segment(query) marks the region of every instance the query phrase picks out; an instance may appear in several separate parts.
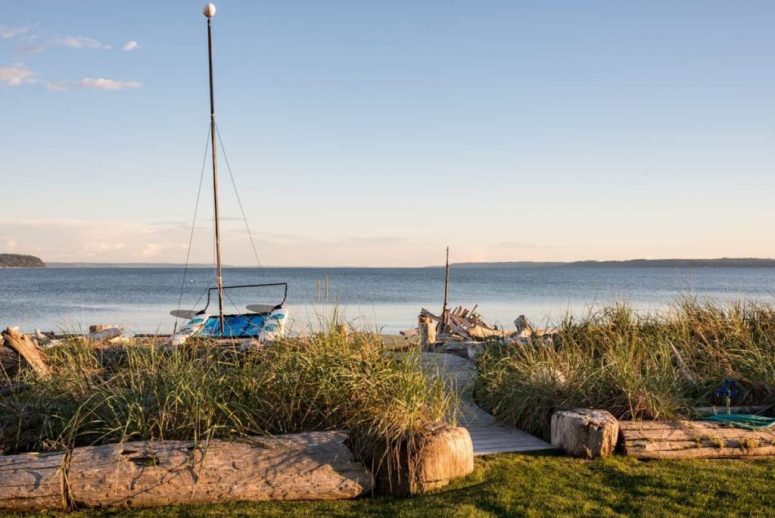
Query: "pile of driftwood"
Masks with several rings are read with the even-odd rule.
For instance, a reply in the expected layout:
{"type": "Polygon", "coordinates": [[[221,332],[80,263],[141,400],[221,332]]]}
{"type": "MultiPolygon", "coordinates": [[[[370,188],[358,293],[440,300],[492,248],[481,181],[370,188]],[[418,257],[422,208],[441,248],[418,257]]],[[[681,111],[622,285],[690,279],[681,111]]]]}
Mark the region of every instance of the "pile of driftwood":
{"type": "Polygon", "coordinates": [[[533,328],[524,315],[520,315],[514,320],[515,330],[508,330],[486,323],[477,311],[477,304],[471,310],[460,306],[453,309],[444,311],[438,316],[424,308],[420,312],[417,329],[404,331],[400,334],[408,337],[418,335],[422,346],[428,348],[442,347],[446,352],[463,353],[472,358],[479,354],[483,349],[483,343],[489,339],[500,339],[505,345],[516,344],[524,345],[537,338],[549,342],[557,332],[556,328],[533,328]]]}
{"type": "Polygon", "coordinates": [[[443,342],[451,340],[464,341],[480,341],[493,337],[502,337],[508,334],[501,330],[484,322],[480,314],[476,312],[478,306],[468,309],[458,306],[452,310],[444,312],[438,316],[423,308],[419,317],[420,336],[429,343],[443,342]]]}

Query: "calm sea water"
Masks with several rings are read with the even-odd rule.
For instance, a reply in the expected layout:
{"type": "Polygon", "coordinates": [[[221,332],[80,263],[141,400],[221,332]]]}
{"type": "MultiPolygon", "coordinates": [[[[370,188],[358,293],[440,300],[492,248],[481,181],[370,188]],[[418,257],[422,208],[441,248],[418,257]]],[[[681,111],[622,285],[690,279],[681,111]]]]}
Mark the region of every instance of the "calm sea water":
{"type": "MultiPolygon", "coordinates": [[[[473,268],[452,269],[449,304],[471,306],[478,304],[484,319],[510,327],[516,315],[525,314],[536,323],[557,321],[567,313],[583,314],[592,306],[625,299],[638,309],[652,310],[662,308],[683,294],[726,300],[748,299],[775,302],[775,268],[700,268],[549,266],[543,267],[473,268]]],[[[44,269],[0,269],[0,326],[19,325],[24,330],[80,330],[93,323],[114,323],[123,325],[129,332],[171,332],[175,320],[168,311],[178,308],[182,288],[182,309],[202,308],[204,293],[214,280],[210,269],[189,269],[184,281],[182,268],[49,268],[44,269]]],[[[296,330],[303,330],[337,306],[356,325],[391,333],[414,326],[420,307],[440,311],[443,295],[443,268],[234,268],[223,271],[225,284],[289,282],[288,303],[296,330]],[[328,299],[324,294],[328,282],[328,299]]],[[[281,289],[236,290],[226,299],[229,311],[242,311],[246,304],[279,302],[282,296],[281,289]]]]}

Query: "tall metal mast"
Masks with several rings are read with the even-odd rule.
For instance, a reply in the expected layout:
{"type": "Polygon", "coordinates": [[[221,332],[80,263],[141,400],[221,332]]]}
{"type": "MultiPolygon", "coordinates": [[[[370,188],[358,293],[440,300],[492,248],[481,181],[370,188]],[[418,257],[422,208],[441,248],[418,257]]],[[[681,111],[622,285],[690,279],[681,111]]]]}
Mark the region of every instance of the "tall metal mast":
{"type": "Polygon", "coordinates": [[[449,275],[449,246],[447,246],[446,249],[445,277],[444,290],[444,297],[442,314],[441,321],[441,332],[448,333],[448,297],[449,275]]]}
{"type": "Polygon", "coordinates": [[[214,99],[213,67],[212,46],[212,34],[211,21],[216,12],[216,8],[212,3],[208,3],[203,9],[203,13],[207,20],[208,44],[209,72],[210,106],[210,125],[212,160],[213,193],[214,207],[214,225],[215,233],[216,265],[219,311],[219,318],[221,335],[224,335],[224,313],[223,309],[224,305],[220,237],[219,196],[216,153],[216,125],[214,99]]]}

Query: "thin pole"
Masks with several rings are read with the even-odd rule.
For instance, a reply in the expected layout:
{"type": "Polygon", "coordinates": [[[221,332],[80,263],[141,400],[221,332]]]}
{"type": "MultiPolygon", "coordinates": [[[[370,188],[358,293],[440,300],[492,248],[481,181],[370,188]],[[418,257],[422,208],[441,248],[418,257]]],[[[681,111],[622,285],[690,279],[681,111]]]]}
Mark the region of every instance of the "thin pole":
{"type": "Polygon", "coordinates": [[[216,260],[217,285],[219,309],[219,318],[221,335],[225,333],[224,316],[224,304],[222,271],[220,238],[219,195],[217,169],[216,148],[216,125],[214,101],[213,65],[212,48],[212,40],[211,17],[207,16],[208,43],[209,73],[210,105],[210,124],[212,159],[213,193],[214,205],[214,217],[216,260]]]}
{"type": "Polygon", "coordinates": [[[445,281],[444,290],[444,298],[442,316],[442,332],[446,332],[448,323],[447,324],[448,316],[447,317],[448,309],[448,297],[449,275],[449,245],[446,248],[445,281]]]}

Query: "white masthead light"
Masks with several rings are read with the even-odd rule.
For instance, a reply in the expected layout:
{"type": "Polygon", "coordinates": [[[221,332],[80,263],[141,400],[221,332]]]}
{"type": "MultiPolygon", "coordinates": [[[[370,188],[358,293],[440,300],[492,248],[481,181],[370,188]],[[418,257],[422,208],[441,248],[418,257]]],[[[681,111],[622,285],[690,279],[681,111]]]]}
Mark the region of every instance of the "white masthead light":
{"type": "Polygon", "coordinates": [[[214,16],[216,12],[216,8],[214,4],[210,3],[209,3],[207,4],[206,4],[203,10],[203,15],[208,18],[212,18],[214,16]]]}

